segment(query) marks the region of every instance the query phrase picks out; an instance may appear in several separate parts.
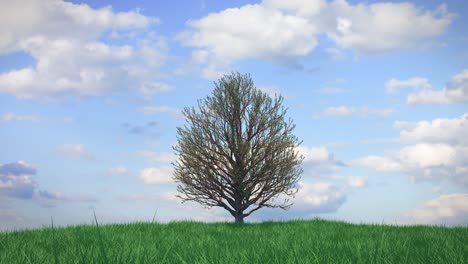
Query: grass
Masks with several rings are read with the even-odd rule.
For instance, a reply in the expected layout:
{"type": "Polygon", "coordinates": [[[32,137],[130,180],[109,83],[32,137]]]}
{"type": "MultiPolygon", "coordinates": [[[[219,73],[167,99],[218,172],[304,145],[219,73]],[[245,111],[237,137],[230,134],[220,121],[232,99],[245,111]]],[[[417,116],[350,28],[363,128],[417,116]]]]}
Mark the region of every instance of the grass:
{"type": "Polygon", "coordinates": [[[100,225],[87,225],[59,228],[52,226],[48,228],[0,233],[0,263],[152,263],[353,263],[468,263],[468,227],[412,226],[400,226],[353,224],[315,219],[316,220],[297,220],[286,222],[270,222],[241,224],[229,223],[173,222],[167,224],[153,223],[143,223],[100,225]]]}

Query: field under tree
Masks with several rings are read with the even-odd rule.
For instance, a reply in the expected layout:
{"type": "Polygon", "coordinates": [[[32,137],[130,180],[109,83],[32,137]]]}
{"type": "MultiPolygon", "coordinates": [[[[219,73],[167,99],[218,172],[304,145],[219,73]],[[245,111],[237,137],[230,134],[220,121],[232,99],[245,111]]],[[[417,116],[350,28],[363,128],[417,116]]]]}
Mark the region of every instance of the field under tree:
{"type": "Polygon", "coordinates": [[[468,227],[414,226],[400,226],[356,224],[315,219],[313,220],[297,220],[282,222],[247,223],[243,224],[229,223],[173,222],[167,224],[155,223],[143,223],[100,225],[88,225],[59,228],[48,228],[0,233],[0,263],[148,263],[341,263],[468,263],[468,227]]]}

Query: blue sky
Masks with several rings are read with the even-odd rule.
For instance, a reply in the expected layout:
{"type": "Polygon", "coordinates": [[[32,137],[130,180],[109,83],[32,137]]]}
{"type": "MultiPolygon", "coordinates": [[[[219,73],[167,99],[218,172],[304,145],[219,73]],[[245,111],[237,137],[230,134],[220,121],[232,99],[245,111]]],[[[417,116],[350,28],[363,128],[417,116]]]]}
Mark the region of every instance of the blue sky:
{"type": "Polygon", "coordinates": [[[317,217],[355,222],[405,224],[437,224],[458,225],[468,223],[468,40],[466,32],[468,5],[462,1],[423,1],[407,2],[298,0],[232,1],[41,1],[23,0],[3,2],[0,11],[0,206],[0,229],[27,228],[49,225],[51,216],[58,225],[91,223],[93,209],[102,222],[149,221],[155,216],[161,222],[188,219],[203,221],[232,221],[232,217],[219,207],[208,210],[196,204],[184,203],[175,198],[176,186],[171,179],[173,162],[177,158],[171,148],[176,142],[176,127],[185,124],[180,110],[209,95],[214,87],[213,81],[232,70],[250,74],[258,88],[271,95],[281,94],[296,125],[295,134],[304,141],[298,151],[305,156],[300,190],[290,211],[265,209],[255,212],[245,221],[280,220],[317,217]]]}

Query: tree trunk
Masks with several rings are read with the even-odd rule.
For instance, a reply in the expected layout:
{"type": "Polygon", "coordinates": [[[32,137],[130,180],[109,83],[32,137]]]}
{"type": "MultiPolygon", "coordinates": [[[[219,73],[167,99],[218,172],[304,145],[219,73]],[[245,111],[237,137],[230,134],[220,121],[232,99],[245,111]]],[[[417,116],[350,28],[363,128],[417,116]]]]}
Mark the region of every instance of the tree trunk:
{"type": "Polygon", "coordinates": [[[244,216],[241,214],[233,216],[235,217],[235,223],[244,223],[244,216]]]}

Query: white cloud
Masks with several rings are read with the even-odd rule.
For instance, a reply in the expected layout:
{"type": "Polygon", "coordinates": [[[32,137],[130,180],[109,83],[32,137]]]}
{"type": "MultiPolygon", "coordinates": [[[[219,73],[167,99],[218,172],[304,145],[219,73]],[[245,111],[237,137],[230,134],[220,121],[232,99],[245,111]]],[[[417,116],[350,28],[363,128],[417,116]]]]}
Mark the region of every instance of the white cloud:
{"type": "MultiPolygon", "coordinates": [[[[330,3],[322,0],[307,1],[303,0],[286,1],[274,0],[265,0],[258,4],[247,5],[237,8],[229,8],[206,16],[198,20],[191,20],[186,23],[189,29],[177,36],[182,44],[195,48],[190,62],[204,65],[202,72],[205,77],[212,78],[225,71],[232,62],[243,59],[262,59],[275,62],[291,64],[295,59],[309,55],[318,44],[318,35],[324,33],[341,48],[349,48],[362,53],[373,53],[393,51],[410,48],[430,47],[434,39],[442,34],[454,18],[444,3],[434,10],[425,10],[408,2],[398,3],[350,4],[345,0],[336,0],[330,3]]],[[[338,48],[332,47],[325,50],[332,58],[341,59],[343,55],[338,48]]]]}
{"type": "Polygon", "coordinates": [[[62,1],[46,0],[42,1],[26,0],[19,0],[17,1],[10,1],[2,3],[2,9],[0,19],[0,31],[3,33],[0,39],[0,53],[7,53],[13,51],[18,51],[18,44],[34,36],[43,36],[48,39],[60,39],[64,38],[69,39],[92,39],[97,37],[104,31],[113,29],[116,30],[122,29],[145,28],[157,21],[153,18],[146,17],[136,12],[122,12],[116,13],[112,11],[111,7],[107,7],[99,9],[94,9],[85,4],[75,4],[62,1]],[[18,21],[18,17],[28,18],[18,21]]]}
{"type": "Polygon", "coordinates": [[[352,164],[371,167],[380,171],[385,171],[402,172],[411,176],[413,180],[419,181],[422,180],[441,181],[446,180],[456,184],[468,186],[468,142],[465,138],[468,125],[467,120],[468,114],[465,114],[460,117],[451,119],[435,119],[431,121],[411,122],[403,122],[399,121],[395,122],[395,128],[400,129],[400,136],[398,140],[400,143],[410,144],[399,149],[393,150],[388,150],[381,156],[369,156],[360,158],[353,161],[352,164]]]}
{"type": "Polygon", "coordinates": [[[468,138],[465,136],[468,135],[468,113],[462,114],[462,116],[450,119],[438,118],[431,121],[409,122],[396,121],[394,124],[395,128],[400,130],[400,141],[406,143],[422,141],[425,142],[438,142],[450,144],[456,144],[468,146],[468,138]]]}
{"type": "Polygon", "coordinates": [[[349,177],[345,177],[349,186],[353,188],[361,188],[366,186],[368,181],[368,177],[366,176],[347,176],[349,177]]]}
{"type": "Polygon", "coordinates": [[[397,171],[401,170],[402,168],[401,164],[389,158],[378,156],[365,156],[367,157],[360,158],[353,161],[352,162],[353,165],[357,165],[371,167],[375,168],[376,170],[388,172],[397,171]]]}
{"type": "Polygon", "coordinates": [[[140,91],[144,96],[145,100],[150,100],[154,97],[153,96],[158,94],[168,92],[174,90],[174,87],[170,85],[163,83],[157,82],[153,82],[151,83],[145,83],[141,85],[140,91]]]}
{"type": "Polygon", "coordinates": [[[173,168],[168,166],[162,166],[164,167],[156,168],[147,168],[143,169],[140,173],[140,179],[146,184],[170,184],[175,182],[172,178],[173,168]]]}
{"type": "Polygon", "coordinates": [[[346,0],[337,0],[329,4],[327,11],[329,12],[323,22],[329,37],[333,40],[340,46],[346,48],[351,48],[359,52],[367,53],[384,52],[408,48],[424,47],[433,39],[443,33],[452,20],[453,15],[448,12],[446,5],[440,5],[436,10],[432,11],[423,10],[417,7],[412,3],[405,2],[399,3],[382,3],[350,5],[346,0]]]}
{"type": "Polygon", "coordinates": [[[9,112],[0,116],[0,123],[5,122],[3,123],[10,122],[38,122],[42,120],[43,120],[43,118],[39,116],[31,115],[18,115],[14,113],[9,112]]]}
{"type": "Polygon", "coordinates": [[[426,202],[423,206],[405,214],[403,218],[409,223],[420,224],[432,224],[455,225],[466,225],[468,217],[468,194],[463,193],[443,195],[426,202]]]}
{"type": "Polygon", "coordinates": [[[431,87],[427,79],[425,78],[418,77],[415,77],[405,80],[392,79],[386,82],[385,86],[386,90],[387,93],[392,94],[396,93],[399,88],[402,87],[412,87],[418,89],[427,89],[431,87]]]}
{"type": "Polygon", "coordinates": [[[310,147],[310,148],[303,146],[299,146],[298,145],[297,150],[299,154],[304,156],[304,162],[313,161],[319,162],[322,161],[327,161],[331,159],[332,157],[327,148],[325,147],[310,147]]]}
{"type": "Polygon", "coordinates": [[[37,65],[0,73],[0,92],[12,94],[21,99],[33,99],[42,98],[53,99],[74,96],[95,96],[114,91],[127,89],[149,81],[154,75],[159,66],[164,62],[166,49],[164,40],[149,31],[149,26],[157,21],[152,18],[144,16],[136,12],[113,12],[110,7],[94,9],[84,4],[79,5],[61,1],[22,1],[10,1],[2,6],[0,13],[0,29],[2,33],[0,40],[0,54],[6,54],[17,51],[21,51],[33,56],[37,65]],[[144,38],[137,35],[127,39],[122,39],[123,45],[110,45],[99,39],[110,31],[145,32],[144,38]],[[18,20],[17,17],[27,17],[28,19],[18,20]]]}
{"type": "Polygon", "coordinates": [[[114,167],[109,169],[109,173],[114,175],[118,175],[127,174],[129,172],[127,168],[123,166],[117,166],[119,167],[114,167]]]}
{"type": "Polygon", "coordinates": [[[168,163],[174,162],[177,160],[177,156],[173,153],[167,152],[156,152],[148,150],[142,150],[134,152],[134,155],[144,157],[150,160],[155,162],[168,163]]]}
{"type": "Polygon", "coordinates": [[[144,114],[151,115],[149,114],[167,113],[171,115],[176,118],[183,118],[183,116],[180,110],[179,109],[167,106],[149,106],[141,108],[141,110],[144,114]]]}
{"type": "Polygon", "coordinates": [[[350,116],[354,115],[365,116],[374,115],[376,116],[387,117],[393,114],[394,110],[389,108],[385,109],[375,109],[369,108],[366,106],[359,107],[349,106],[339,106],[335,107],[329,107],[322,112],[317,115],[318,116],[350,116]]]}
{"type": "Polygon", "coordinates": [[[247,59],[263,59],[276,62],[289,62],[291,58],[295,58],[308,55],[317,45],[316,35],[317,31],[316,27],[305,18],[293,15],[286,14],[276,9],[267,7],[261,4],[247,5],[238,8],[230,8],[216,13],[212,13],[202,19],[188,21],[187,25],[192,29],[181,33],[178,37],[183,45],[197,48],[192,55],[192,61],[196,63],[197,61],[205,65],[203,73],[206,78],[214,77],[225,70],[229,64],[236,60],[247,59]]]}
{"type": "Polygon", "coordinates": [[[415,93],[409,94],[407,98],[407,104],[411,105],[420,104],[464,104],[468,103],[468,69],[464,69],[463,71],[453,76],[451,81],[447,83],[445,87],[441,90],[433,90],[430,85],[425,86],[427,87],[422,87],[419,92],[415,93]]]}
{"type": "Polygon", "coordinates": [[[94,159],[94,156],[89,152],[85,149],[84,145],[78,144],[63,144],[56,147],[56,151],[61,155],[67,158],[74,159],[81,159],[90,160],[94,159]]]}
{"type": "Polygon", "coordinates": [[[32,165],[24,161],[19,161],[0,165],[0,196],[14,197],[16,198],[29,199],[33,197],[37,184],[32,177],[32,176],[36,174],[36,168],[32,165]]]}

